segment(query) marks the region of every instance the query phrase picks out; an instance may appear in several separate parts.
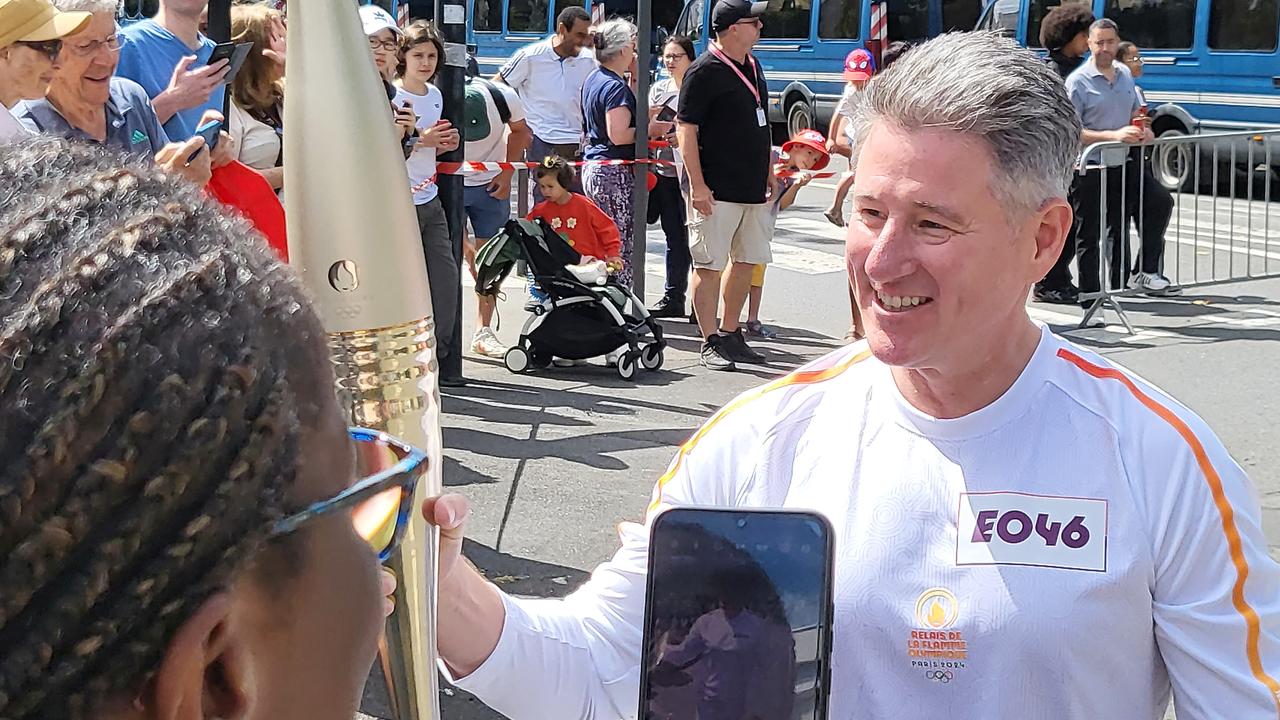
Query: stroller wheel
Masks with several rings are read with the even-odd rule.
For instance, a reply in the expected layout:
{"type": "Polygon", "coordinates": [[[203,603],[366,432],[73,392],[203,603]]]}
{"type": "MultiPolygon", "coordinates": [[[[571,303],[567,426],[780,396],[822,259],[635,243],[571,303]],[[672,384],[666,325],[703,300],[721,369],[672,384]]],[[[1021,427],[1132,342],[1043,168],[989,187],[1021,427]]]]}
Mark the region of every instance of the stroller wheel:
{"type": "Polygon", "coordinates": [[[504,356],[504,364],[509,371],[513,373],[519,373],[523,372],[529,368],[531,359],[529,354],[522,346],[515,346],[508,349],[504,356]]]}
{"type": "Polygon", "coordinates": [[[663,366],[665,358],[663,345],[657,343],[649,343],[642,347],[640,354],[640,364],[647,370],[654,371],[659,369],[663,366]]]}
{"type": "Polygon", "coordinates": [[[624,380],[634,380],[638,372],[638,353],[628,351],[620,356],[618,360],[617,369],[619,376],[624,380]]]}

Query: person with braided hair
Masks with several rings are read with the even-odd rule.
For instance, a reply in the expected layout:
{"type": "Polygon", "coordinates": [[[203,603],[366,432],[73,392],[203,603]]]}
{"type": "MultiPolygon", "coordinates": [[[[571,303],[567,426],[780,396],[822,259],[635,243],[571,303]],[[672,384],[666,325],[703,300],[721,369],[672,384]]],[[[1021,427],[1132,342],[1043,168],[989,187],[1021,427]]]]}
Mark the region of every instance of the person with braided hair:
{"type": "Polygon", "coordinates": [[[9,144],[0,161],[0,428],[0,697],[0,717],[9,720],[264,718],[351,719],[374,657],[385,611],[376,555],[353,527],[351,507],[390,480],[405,489],[401,466],[353,485],[360,435],[343,427],[321,324],[291,269],[276,260],[246,222],[225,213],[196,188],[155,167],[127,163],[99,146],[45,137],[9,144]]]}

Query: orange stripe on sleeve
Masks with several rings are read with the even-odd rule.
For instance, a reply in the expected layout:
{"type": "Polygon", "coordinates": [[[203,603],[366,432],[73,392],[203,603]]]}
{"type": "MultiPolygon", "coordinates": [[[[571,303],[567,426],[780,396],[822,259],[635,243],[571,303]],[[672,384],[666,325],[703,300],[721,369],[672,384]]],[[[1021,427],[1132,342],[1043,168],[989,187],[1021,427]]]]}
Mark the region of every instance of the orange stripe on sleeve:
{"type": "Polygon", "coordinates": [[[661,505],[662,489],[677,473],[685,457],[708,432],[722,419],[734,411],[755,400],[773,390],[794,385],[819,383],[836,377],[854,365],[871,356],[870,350],[864,350],[828,368],[791,373],[741,396],[719,410],[690,437],[680,448],[669,470],[660,477],[654,492],[654,498],[647,511],[651,513],[661,505]]]}
{"type": "Polygon", "coordinates": [[[1168,408],[1145,393],[1126,375],[1115,369],[1096,365],[1065,349],[1059,349],[1057,355],[1093,377],[1118,381],[1141,403],[1174,429],[1190,448],[1209,488],[1220,518],[1236,577],[1232,590],[1233,605],[1246,624],[1246,652],[1250,669],[1254,677],[1269,690],[1280,717],[1280,684],[1263,668],[1259,648],[1261,630],[1259,617],[1245,597],[1245,584],[1250,571],[1243,550],[1241,538],[1234,519],[1234,510],[1224,491],[1221,479],[1199,439],[1187,424],[1168,408]]]}

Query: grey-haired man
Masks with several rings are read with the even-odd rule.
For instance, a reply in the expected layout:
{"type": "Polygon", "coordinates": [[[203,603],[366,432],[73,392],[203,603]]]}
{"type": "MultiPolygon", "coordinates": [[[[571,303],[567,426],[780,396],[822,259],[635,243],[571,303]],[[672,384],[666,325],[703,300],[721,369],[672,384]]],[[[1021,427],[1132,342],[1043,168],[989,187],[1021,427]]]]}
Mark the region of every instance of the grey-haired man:
{"type": "MultiPolygon", "coordinates": [[[[1274,718],[1280,699],[1280,568],[1269,557],[1257,497],[1243,472],[1200,418],[1143,380],[1033,323],[1025,307],[1032,286],[1057,259],[1073,217],[1067,194],[1082,132],[1059,77],[1033,54],[991,33],[945,34],[912,50],[869,85],[855,117],[859,154],[847,255],[868,337],[730,403],[684,445],[654,491],[645,524],[621,527],[622,548],[564,600],[524,600],[506,595],[459,557],[468,503],[456,495],[428,501],[423,511],[442,528],[438,648],[458,684],[514,719],[634,718],[639,694],[650,522],[668,506],[815,507],[830,521],[835,541],[830,718],[944,717],[959,720],[1159,720],[1173,691],[1181,717],[1274,718]]],[[[799,602],[778,587],[783,614],[797,626],[799,602]]],[[[709,656],[737,648],[737,632],[724,631],[709,656]]],[[[690,692],[681,716],[693,717],[699,693],[690,692]]],[[[705,668],[690,662],[688,676],[705,676],[705,668]]]]}

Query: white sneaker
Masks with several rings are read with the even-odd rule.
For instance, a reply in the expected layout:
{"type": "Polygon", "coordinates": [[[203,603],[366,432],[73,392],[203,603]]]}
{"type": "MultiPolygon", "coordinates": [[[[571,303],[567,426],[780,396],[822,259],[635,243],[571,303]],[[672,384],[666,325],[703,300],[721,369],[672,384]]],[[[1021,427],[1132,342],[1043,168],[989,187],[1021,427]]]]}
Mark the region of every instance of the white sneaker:
{"type": "Polygon", "coordinates": [[[605,354],[605,367],[616,367],[623,352],[621,348],[605,354]]]}
{"type": "Polygon", "coordinates": [[[500,341],[492,330],[486,326],[477,329],[471,345],[472,351],[478,355],[491,358],[503,358],[507,349],[500,341]]]}
{"type": "Polygon", "coordinates": [[[553,357],[552,362],[552,366],[559,368],[569,368],[581,366],[585,364],[583,360],[570,359],[559,357],[553,357]]]}
{"type": "Polygon", "coordinates": [[[1152,293],[1163,293],[1168,291],[1172,284],[1168,279],[1156,273],[1138,273],[1129,280],[1128,285],[1130,289],[1140,290],[1152,293]]]}

